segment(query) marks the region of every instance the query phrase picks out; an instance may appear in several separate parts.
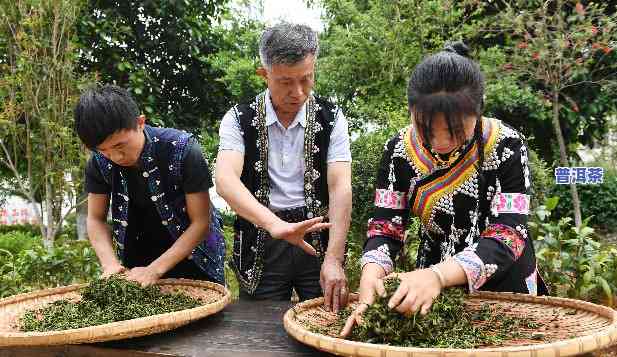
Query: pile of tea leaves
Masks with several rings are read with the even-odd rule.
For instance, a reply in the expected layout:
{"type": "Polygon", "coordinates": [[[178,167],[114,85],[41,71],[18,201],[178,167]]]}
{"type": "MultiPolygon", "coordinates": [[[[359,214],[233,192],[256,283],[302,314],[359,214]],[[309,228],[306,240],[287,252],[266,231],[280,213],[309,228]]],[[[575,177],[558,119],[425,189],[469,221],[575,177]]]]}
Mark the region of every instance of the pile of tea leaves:
{"type": "MultiPolygon", "coordinates": [[[[464,304],[465,292],[460,288],[450,288],[445,290],[434,301],[430,311],[427,315],[415,314],[411,316],[405,316],[388,307],[387,303],[401,282],[398,278],[391,278],[384,281],[386,297],[377,297],[375,302],[362,314],[363,323],[354,328],[349,339],[362,342],[408,347],[439,348],[473,348],[502,345],[506,342],[518,339],[537,339],[540,335],[530,332],[540,326],[529,319],[509,316],[494,306],[485,303],[473,311],[464,304]]],[[[347,308],[339,312],[337,319],[320,327],[310,324],[307,328],[313,332],[325,334],[335,337],[334,328],[340,332],[352,310],[347,308]]]]}
{"type": "Polygon", "coordinates": [[[182,293],[163,293],[157,285],[141,287],[138,283],[126,280],[115,275],[108,278],[94,280],[81,291],[82,299],[76,302],[64,299],[56,301],[43,308],[28,311],[20,318],[20,329],[25,332],[37,331],[41,332],[71,329],[93,326],[187,309],[203,305],[200,301],[182,293]]]}

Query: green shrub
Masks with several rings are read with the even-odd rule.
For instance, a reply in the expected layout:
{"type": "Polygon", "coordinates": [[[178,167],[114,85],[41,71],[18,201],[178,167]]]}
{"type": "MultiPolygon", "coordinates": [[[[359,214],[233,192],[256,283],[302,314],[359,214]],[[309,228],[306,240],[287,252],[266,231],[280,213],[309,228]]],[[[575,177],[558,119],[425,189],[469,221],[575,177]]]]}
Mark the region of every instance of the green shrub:
{"type": "Polygon", "coordinates": [[[363,134],[351,143],[352,159],[352,181],[353,203],[352,215],[346,250],[346,274],[350,288],[354,291],[358,287],[361,273],[360,261],[364,242],[366,238],[367,222],[373,213],[375,185],[377,170],[381,161],[385,144],[394,134],[396,129],[392,128],[363,134]]]}
{"type": "Polygon", "coordinates": [[[61,229],[58,233],[57,239],[74,240],[78,240],[77,227],[77,214],[74,212],[68,215],[64,221],[61,229]]]}
{"type": "Polygon", "coordinates": [[[596,240],[594,229],[588,226],[589,218],[585,219],[580,227],[573,226],[571,217],[566,217],[551,219],[552,212],[558,203],[559,198],[553,197],[546,200],[545,204],[535,209],[529,225],[534,241],[540,271],[553,295],[564,296],[580,299],[596,301],[604,299],[611,304],[613,296],[617,290],[617,276],[615,268],[617,263],[617,249],[609,245],[604,245],[596,240]]]}
{"type": "Polygon", "coordinates": [[[28,232],[22,231],[12,231],[0,234],[0,249],[2,249],[10,252],[13,254],[17,254],[21,251],[31,249],[35,246],[40,244],[41,239],[40,235],[34,235],[28,232]]]}
{"type": "Polygon", "coordinates": [[[27,233],[34,236],[42,234],[38,225],[28,224],[16,224],[14,225],[0,225],[0,235],[11,232],[18,232],[27,233]]]}
{"type": "Polygon", "coordinates": [[[388,129],[365,134],[357,138],[351,145],[352,159],[352,181],[353,201],[352,222],[350,230],[354,233],[354,240],[359,238],[362,242],[366,229],[368,220],[373,213],[375,188],[375,182],[377,174],[377,170],[380,164],[384,150],[384,146],[387,142],[395,133],[397,129],[388,129]]]}
{"type": "Polygon", "coordinates": [[[231,227],[233,230],[233,225],[235,221],[236,217],[235,213],[232,212],[234,211],[228,210],[219,210],[220,213],[223,221],[223,226],[226,227],[231,227]]]}
{"type": "Polygon", "coordinates": [[[531,181],[532,187],[531,206],[536,207],[540,206],[550,194],[552,186],[554,185],[554,177],[546,162],[541,158],[539,156],[535,150],[529,147],[529,164],[530,172],[532,177],[531,181]]]}
{"type": "Polygon", "coordinates": [[[84,282],[92,279],[100,274],[100,267],[96,256],[88,241],[77,241],[58,239],[49,250],[43,247],[39,235],[38,242],[29,248],[15,253],[5,249],[0,249],[0,298],[19,293],[45,288],[67,285],[80,282],[84,282]]]}
{"type": "MultiPolygon", "coordinates": [[[[225,275],[226,285],[232,294],[233,299],[238,299],[239,295],[240,286],[232,267],[233,248],[234,234],[233,228],[233,224],[229,224],[225,223],[223,229],[223,233],[225,240],[226,247],[225,268],[225,275]]],[[[228,214],[222,217],[231,216],[228,214]]]]}

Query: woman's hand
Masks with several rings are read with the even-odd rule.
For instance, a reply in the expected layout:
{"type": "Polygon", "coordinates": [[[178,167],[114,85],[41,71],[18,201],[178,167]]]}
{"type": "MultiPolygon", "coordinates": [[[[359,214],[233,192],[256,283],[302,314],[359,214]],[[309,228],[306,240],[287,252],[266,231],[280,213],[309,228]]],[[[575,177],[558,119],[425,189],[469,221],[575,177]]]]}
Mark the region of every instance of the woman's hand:
{"type": "Polygon", "coordinates": [[[393,273],[386,278],[397,276],[401,281],[399,286],[388,302],[389,308],[394,309],[400,313],[408,316],[420,311],[423,315],[427,314],[431,307],[434,299],[441,293],[442,287],[439,277],[436,272],[429,269],[423,269],[410,272],[402,273],[393,273]]]}
{"type": "Polygon", "coordinates": [[[347,337],[351,332],[356,324],[360,324],[362,320],[362,315],[369,305],[373,303],[376,295],[385,296],[386,292],[384,287],[382,278],[385,274],[384,270],[379,265],[372,263],[368,263],[363,269],[360,284],[360,289],[359,304],[349,317],[340,335],[343,338],[347,337]]]}
{"type": "Polygon", "coordinates": [[[343,329],[340,334],[340,338],[345,338],[349,336],[355,325],[360,325],[362,322],[362,315],[367,309],[369,305],[367,301],[366,303],[360,303],[348,318],[343,329]]]}

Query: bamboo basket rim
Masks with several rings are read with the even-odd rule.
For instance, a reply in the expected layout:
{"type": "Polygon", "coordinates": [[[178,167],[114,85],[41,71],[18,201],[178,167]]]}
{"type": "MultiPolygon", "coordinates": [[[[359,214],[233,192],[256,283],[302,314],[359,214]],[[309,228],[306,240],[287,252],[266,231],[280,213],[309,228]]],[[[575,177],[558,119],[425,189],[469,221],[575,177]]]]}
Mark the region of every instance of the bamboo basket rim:
{"type": "MultiPolygon", "coordinates": [[[[74,329],[42,332],[28,332],[0,331],[0,346],[31,346],[99,342],[143,336],[170,330],[219,312],[231,302],[231,292],[225,287],[219,284],[207,281],[184,279],[160,279],[155,285],[178,288],[191,287],[207,290],[213,290],[222,296],[215,301],[198,307],[133,319],[74,329]]],[[[88,284],[74,284],[66,286],[35,291],[11,296],[0,300],[0,311],[12,305],[25,304],[25,309],[34,308],[43,305],[36,299],[51,297],[76,292],[88,284]],[[31,301],[30,305],[26,302],[31,301]]]]}
{"type": "MultiPolygon", "coordinates": [[[[588,335],[546,343],[542,343],[519,346],[488,347],[475,349],[407,347],[352,341],[311,332],[303,326],[295,319],[296,315],[315,307],[323,305],[323,297],[316,298],[299,303],[288,310],[284,315],[284,328],[291,336],[300,342],[324,351],[339,355],[352,356],[371,356],[440,357],[466,356],[481,357],[539,357],[548,356],[563,357],[585,353],[610,346],[617,341],[617,311],[608,307],[580,300],[567,298],[544,296],[536,296],[514,293],[476,292],[468,296],[469,299],[487,299],[497,301],[540,304],[555,307],[571,308],[596,314],[610,321],[610,325],[597,332],[588,335]]],[[[358,300],[358,293],[350,294],[349,302],[358,300]]]]}

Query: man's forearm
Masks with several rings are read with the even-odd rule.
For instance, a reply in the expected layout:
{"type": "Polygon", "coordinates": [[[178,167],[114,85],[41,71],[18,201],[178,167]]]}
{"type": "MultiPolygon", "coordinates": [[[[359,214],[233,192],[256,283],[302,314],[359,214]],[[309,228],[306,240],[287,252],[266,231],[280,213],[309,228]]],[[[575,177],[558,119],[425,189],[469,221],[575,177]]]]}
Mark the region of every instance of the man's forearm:
{"type": "Polygon", "coordinates": [[[280,220],[271,210],[260,203],[238,178],[232,175],[228,175],[222,179],[217,178],[217,192],[228,204],[232,209],[237,214],[252,223],[269,231],[273,225],[280,221],[280,220]]]}
{"type": "Polygon", "coordinates": [[[149,266],[157,272],[159,276],[162,276],[191,254],[194,248],[198,246],[208,232],[208,221],[204,222],[192,222],[187,229],[168,250],[150,264],[149,266]]]}
{"type": "Polygon", "coordinates": [[[329,233],[329,242],[326,255],[337,259],[343,261],[345,250],[345,244],[351,218],[352,202],[352,196],[351,187],[347,187],[347,185],[340,185],[339,187],[335,187],[330,193],[329,203],[329,217],[332,224],[329,233]]]}
{"type": "Polygon", "coordinates": [[[111,234],[109,227],[106,222],[101,221],[94,219],[88,218],[87,223],[87,229],[90,242],[100,262],[103,269],[104,270],[110,269],[117,265],[121,265],[121,263],[117,257],[113,246],[111,234]]]}

